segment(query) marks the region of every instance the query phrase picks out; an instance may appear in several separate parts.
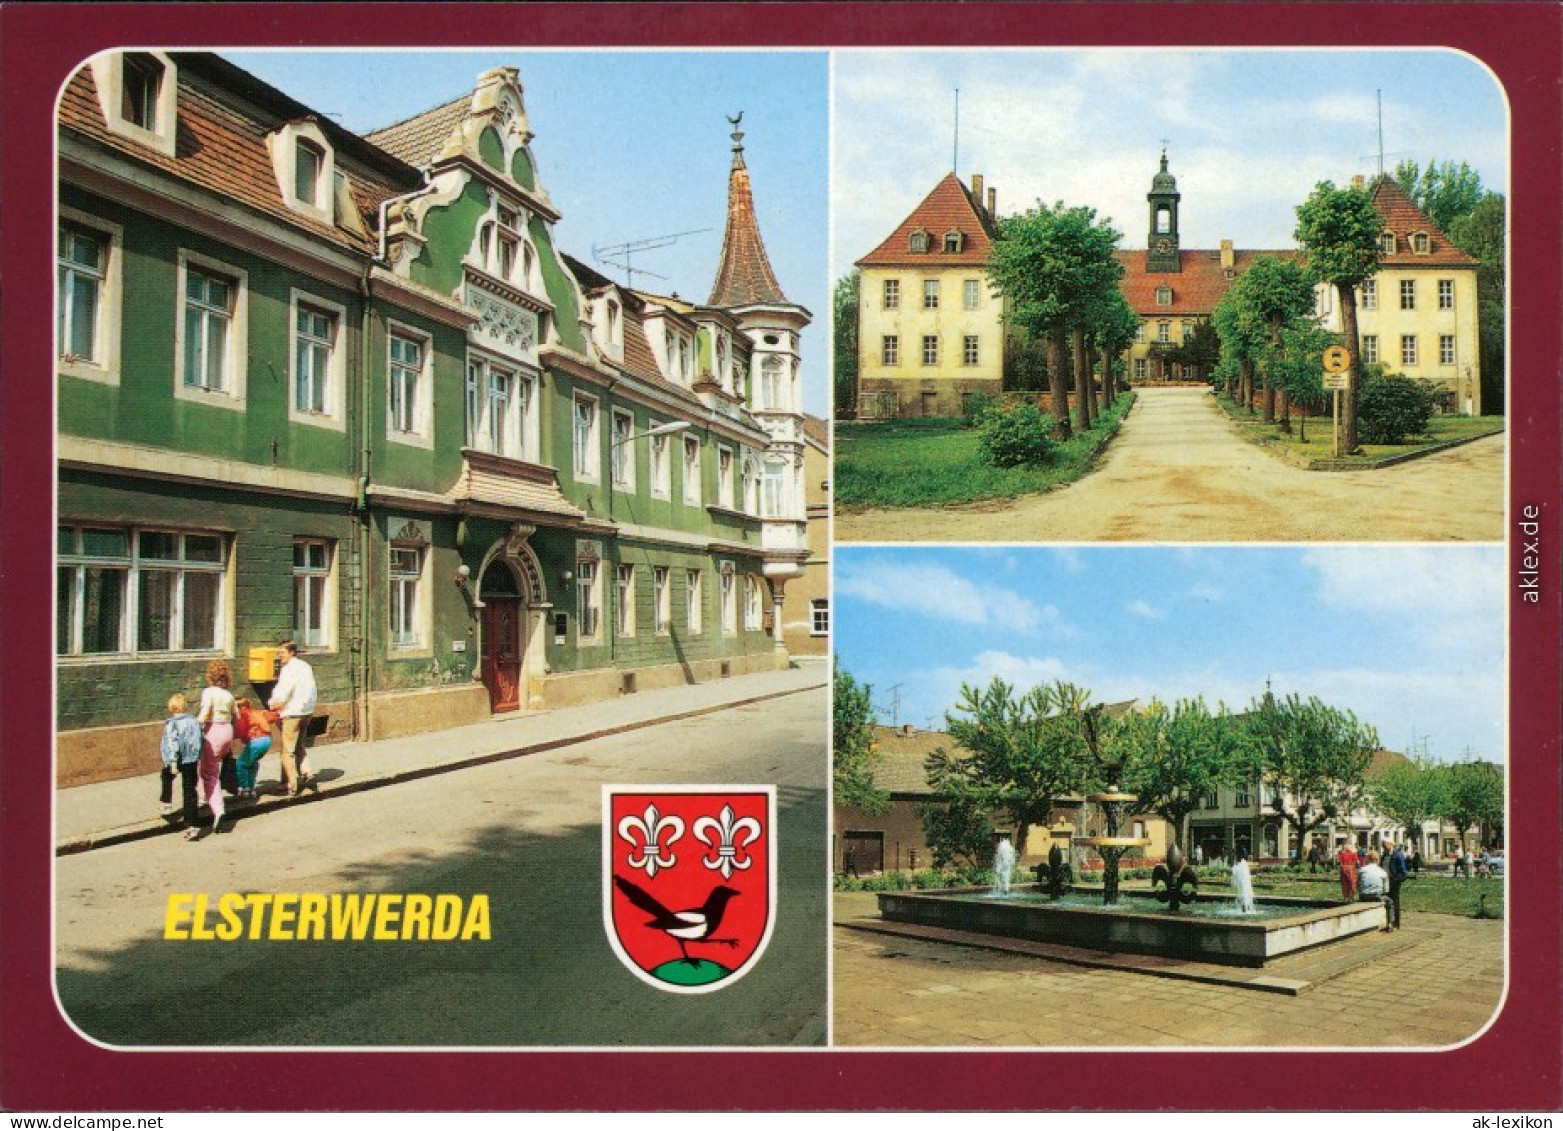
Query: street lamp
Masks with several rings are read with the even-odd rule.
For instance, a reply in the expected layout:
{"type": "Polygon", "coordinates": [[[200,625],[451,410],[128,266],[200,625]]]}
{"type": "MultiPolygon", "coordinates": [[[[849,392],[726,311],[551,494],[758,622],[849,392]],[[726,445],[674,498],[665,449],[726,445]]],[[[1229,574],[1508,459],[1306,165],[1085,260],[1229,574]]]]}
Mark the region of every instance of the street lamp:
{"type": "Polygon", "coordinates": [[[692,427],[691,421],[681,420],[658,426],[640,433],[631,435],[615,441],[611,446],[616,447],[638,440],[667,435],[683,431],[692,427]]]}

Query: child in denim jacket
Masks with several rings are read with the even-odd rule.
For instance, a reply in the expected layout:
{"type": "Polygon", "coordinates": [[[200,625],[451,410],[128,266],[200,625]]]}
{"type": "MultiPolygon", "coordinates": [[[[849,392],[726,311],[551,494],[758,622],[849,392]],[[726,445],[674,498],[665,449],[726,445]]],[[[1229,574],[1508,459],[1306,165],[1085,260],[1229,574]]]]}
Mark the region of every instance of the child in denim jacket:
{"type": "Polygon", "coordinates": [[[167,702],[168,718],[161,739],[161,756],[164,763],[161,778],[161,799],[165,815],[171,811],[171,790],[173,775],[177,771],[181,781],[185,838],[192,841],[199,836],[199,804],[197,794],[198,776],[203,740],[200,724],[188,711],[188,701],[182,693],[174,693],[167,702]]]}

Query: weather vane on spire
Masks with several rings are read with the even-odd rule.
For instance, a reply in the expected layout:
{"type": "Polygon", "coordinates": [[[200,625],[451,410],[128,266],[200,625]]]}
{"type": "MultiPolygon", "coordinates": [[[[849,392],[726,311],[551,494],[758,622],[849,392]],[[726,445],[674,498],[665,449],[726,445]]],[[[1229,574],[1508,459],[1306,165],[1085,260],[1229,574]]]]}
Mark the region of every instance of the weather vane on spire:
{"type": "Polygon", "coordinates": [[[730,135],[734,143],[734,151],[741,151],[743,147],[742,142],[744,135],[743,131],[739,128],[743,117],[744,111],[739,111],[736,117],[728,116],[727,119],[734,128],[734,132],[730,135]]]}

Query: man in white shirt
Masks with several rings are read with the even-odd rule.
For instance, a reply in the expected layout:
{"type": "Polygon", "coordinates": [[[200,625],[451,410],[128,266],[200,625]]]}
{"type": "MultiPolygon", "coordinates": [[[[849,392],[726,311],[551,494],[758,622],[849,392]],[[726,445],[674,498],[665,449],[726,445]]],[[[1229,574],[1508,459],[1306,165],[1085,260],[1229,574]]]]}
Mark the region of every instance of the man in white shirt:
{"type": "Polygon", "coordinates": [[[286,658],[280,670],[268,705],[281,716],[281,760],[285,790],[289,796],[296,796],[309,781],[305,763],[310,722],[317,703],[317,685],[310,665],[297,655],[297,646],[291,641],[284,641],[280,646],[286,658]]]}
{"type": "Polygon", "coordinates": [[[1358,901],[1383,902],[1386,906],[1386,922],[1383,930],[1390,931],[1393,913],[1388,904],[1389,875],[1379,864],[1377,854],[1371,851],[1366,854],[1365,862],[1358,872],[1358,901]]]}

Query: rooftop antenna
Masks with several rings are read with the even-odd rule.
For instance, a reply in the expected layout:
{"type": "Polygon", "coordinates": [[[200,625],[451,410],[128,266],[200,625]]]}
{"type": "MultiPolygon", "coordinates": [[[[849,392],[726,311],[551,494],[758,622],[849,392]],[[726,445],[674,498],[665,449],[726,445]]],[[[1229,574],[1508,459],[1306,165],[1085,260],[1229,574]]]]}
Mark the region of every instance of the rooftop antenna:
{"type": "Polygon", "coordinates": [[[1384,146],[1382,112],[1382,91],[1379,87],[1376,91],[1377,117],[1378,163],[1378,174],[1381,179],[1384,174],[1384,146]]]}
{"type": "MultiPolygon", "coordinates": [[[[900,689],[905,684],[899,683],[886,689],[891,695],[891,724],[893,728],[899,726],[899,717],[901,698],[899,693],[900,689]]],[[[881,712],[885,709],[882,705],[875,705],[874,709],[881,712]]]]}
{"type": "Polygon", "coordinates": [[[640,239],[600,248],[594,244],[592,250],[594,262],[623,270],[626,275],[626,286],[633,291],[635,284],[635,274],[640,274],[666,280],[666,276],[646,269],[633,267],[633,258],[636,253],[670,246],[685,236],[706,232],[712,230],[708,227],[640,239]]]}
{"type": "Polygon", "coordinates": [[[958,173],[959,135],[959,90],[957,86],[954,90],[954,133],[952,163],[952,172],[958,173]]]}

